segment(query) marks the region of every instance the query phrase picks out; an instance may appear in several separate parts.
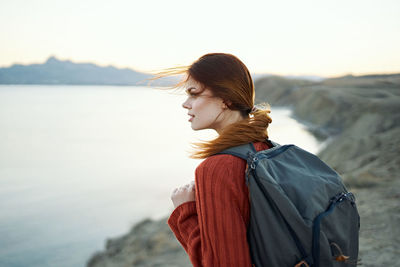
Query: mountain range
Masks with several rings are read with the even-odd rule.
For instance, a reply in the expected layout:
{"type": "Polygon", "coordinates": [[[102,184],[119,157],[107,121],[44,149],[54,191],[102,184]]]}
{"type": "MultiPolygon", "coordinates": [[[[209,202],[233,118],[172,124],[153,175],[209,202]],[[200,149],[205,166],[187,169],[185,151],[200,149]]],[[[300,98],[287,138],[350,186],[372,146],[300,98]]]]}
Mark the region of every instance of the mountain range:
{"type": "MultiPolygon", "coordinates": [[[[128,68],[118,68],[111,66],[104,67],[96,65],[92,63],[75,63],[68,60],[60,60],[51,55],[43,64],[33,64],[27,65],[15,64],[9,67],[0,68],[0,84],[23,84],[76,85],[136,85],[145,86],[148,82],[146,79],[153,77],[153,75],[132,70],[128,68]]],[[[155,81],[150,84],[160,86],[169,85],[177,81],[177,78],[167,77],[155,81]]]]}
{"type": "MultiPolygon", "coordinates": [[[[154,76],[151,74],[140,72],[127,68],[118,68],[111,66],[104,67],[91,63],[76,63],[69,60],[60,60],[51,55],[43,64],[28,64],[30,65],[15,64],[9,67],[4,67],[0,68],[0,84],[34,84],[57,85],[129,85],[144,86],[148,85],[148,79],[154,76]]],[[[177,82],[180,76],[162,78],[151,82],[151,85],[158,86],[169,86],[177,82]]],[[[287,78],[303,79],[317,81],[325,79],[318,76],[284,76],[287,78]]],[[[261,74],[251,74],[254,80],[264,77],[271,76],[271,74],[261,74]]]]}

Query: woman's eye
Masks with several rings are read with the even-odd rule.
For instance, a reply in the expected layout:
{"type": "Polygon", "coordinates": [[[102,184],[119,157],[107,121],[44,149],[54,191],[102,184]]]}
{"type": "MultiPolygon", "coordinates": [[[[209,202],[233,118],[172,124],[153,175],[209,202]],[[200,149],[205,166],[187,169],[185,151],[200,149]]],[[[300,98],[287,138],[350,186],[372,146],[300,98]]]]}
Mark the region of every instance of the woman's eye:
{"type": "Polygon", "coordinates": [[[200,94],[191,92],[187,94],[190,96],[188,97],[195,97],[199,95],[200,94]]]}

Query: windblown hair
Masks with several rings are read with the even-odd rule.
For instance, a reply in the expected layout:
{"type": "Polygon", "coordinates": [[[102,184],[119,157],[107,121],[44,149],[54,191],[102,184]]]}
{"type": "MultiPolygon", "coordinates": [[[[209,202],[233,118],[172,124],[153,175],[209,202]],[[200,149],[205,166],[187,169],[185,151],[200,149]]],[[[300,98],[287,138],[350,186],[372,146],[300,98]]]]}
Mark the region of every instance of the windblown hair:
{"type": "Polygon", "coordinates": [[[184,78],[169,89],[182,87],[186,83],[190,77],[200,83],[205,88],[209,88],[215,97],[222,98],[227,105],[229,109],[240,111],[243,119],[224,128],[220,133],[218,137],[213,140],[195,143],[193,145],[195,149],[190,158],[195,158],[200,159],[209,157],[229,147],[245,144],[250,142],[265,141],[268,137],[267,128],[272,121],[269,115],[270,111],[269,106],[265,104],[261,107],[252,110],[254,106],[255,94],[254,85],[250,73],[247,68],[238,58],[233,55],[224,53],[210,53],[202,56],[189,66],[182,66],[170,68],[157,73],[151,80],[174,75],[185,74],[186,79],[184,78]]]}

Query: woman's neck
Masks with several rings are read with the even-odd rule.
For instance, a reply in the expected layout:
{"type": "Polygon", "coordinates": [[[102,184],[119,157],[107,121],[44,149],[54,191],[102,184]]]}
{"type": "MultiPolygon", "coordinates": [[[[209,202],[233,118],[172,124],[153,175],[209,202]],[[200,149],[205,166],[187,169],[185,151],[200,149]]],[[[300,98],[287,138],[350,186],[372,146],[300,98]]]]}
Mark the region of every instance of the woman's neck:
{"type": "Polygon", "coordinates": [[[220,134],[224,128],[231,124],[235,123],[244,119],[240,111],[227,109],[225,112],[224,116],[226,116],[222,122],[221,123],[220,127],[217,127],[219,128],[214,130],[216,130],[218,134],[220,134]]]}

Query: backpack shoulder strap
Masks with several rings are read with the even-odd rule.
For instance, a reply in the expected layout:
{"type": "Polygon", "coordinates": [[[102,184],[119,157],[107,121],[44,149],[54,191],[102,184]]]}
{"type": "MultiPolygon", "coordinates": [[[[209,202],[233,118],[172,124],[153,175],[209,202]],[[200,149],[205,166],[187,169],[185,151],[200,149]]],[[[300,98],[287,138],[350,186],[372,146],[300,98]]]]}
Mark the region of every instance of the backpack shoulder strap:
{"type": "MultiPolygon", "coordinates": [[[[256,154],[258,152],[255,147],[253,143],[249,143],[247,144],[241,145],[229,148],[222,151],[218,153],[216,153],[216,155],[221,154],[227,154],[231,155],[236,156],[243,159],[247,161],[250,155],[256,154]]],[[[279,147],[280,145],[268,139],[266,141],[274,147],[279,147]]]]}
{"type": "Polygon", "coordinates": [[[249,155],[256,153],[257,151],[254,146],[253,143],[249,143],[247,144],[241,145],[229,148],[222,151],[218,153],[216,153],[216,155],[221,154],[227,154],[235,156],[241,158],[246,161],[248,160],[249,155]]]}

